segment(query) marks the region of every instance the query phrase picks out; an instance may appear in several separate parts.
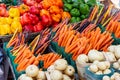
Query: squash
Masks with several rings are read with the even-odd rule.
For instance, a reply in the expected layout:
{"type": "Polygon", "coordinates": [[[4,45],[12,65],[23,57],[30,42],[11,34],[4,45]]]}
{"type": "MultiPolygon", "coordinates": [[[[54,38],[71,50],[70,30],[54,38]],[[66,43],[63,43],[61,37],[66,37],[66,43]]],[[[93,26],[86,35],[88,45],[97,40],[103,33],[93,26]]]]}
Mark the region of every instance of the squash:
{"type": "Polygon", "coordinates": [[[64,72],[66,74],[69,76],[73,76],[75,72],[75,69],[70,65],[68,66],[67,67],[64,72]]]}
{"type": "Polygon", "coordinates": [[[61,71],[57,70],[55,70],[51,73],[50,74],[51,80],[62,80],[63,79],[63,75],[61,71]]]}
{"type": "Polygon", "coordinates": [[[60,70],[61,70],[61,71],[66,69],[68,64],[66,60],[64,59],[60,59],[56,60],[54,64],[55,68],[55,69],[60,70]]]}
{"type": "Polygon", "coordinates": [[[44,71],[39,71],[38,76],[37,74],[37,79],[46,80],[46,76],[44,71]]]}
{"type": "Polygon", "coordinates": [[[25,71],[27,75],[28,76],[32,77],[36,77],[38,75],[39,71],[38,67],[35,65],[31,65],[27,67],[25,71]]]}

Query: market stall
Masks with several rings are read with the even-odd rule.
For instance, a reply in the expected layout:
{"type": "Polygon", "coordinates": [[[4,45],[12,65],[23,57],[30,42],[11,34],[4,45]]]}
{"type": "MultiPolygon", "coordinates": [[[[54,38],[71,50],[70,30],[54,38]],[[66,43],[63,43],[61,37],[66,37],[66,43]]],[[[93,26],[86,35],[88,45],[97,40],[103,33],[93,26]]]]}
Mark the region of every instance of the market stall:
{"type": "Polygon", "coordinates": [[[0,56],[0,64],[5,58],[6,62],[6,65],[4,64],[7,68],[5,72],[9,74],[4,74],[4,76],[8,76],[8,79],[3,80],[9,80],[10,71],[12,74],[12,79],[15,80],[119,80],[120,78],[120,20],[120,13],[118,4],[112,0],[54,0],[13,0],[11,1],[7,0],[3,0],[0,4],[0,42],[1,46],[0,47],[0,52],[2,52],[0,56]],[[3,53],[6,57],[2,57],[3,53]]]}

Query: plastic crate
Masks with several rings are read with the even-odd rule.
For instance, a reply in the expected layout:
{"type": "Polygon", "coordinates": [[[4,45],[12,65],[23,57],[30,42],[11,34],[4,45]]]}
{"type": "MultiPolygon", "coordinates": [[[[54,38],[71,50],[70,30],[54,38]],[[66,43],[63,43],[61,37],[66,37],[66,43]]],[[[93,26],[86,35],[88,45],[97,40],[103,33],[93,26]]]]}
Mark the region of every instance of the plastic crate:
{"type": "Polygon", "coordinates": [[[102,80],[103,76],[107,76],[111,77],[109,76],[113,75],[114,71],[113,68],[110,68],[111,72],[112,73],[108,74],[97,75],[94,73],[88,70],[88,66],[86,67],[85,68],[85,80],[102,80]]]}

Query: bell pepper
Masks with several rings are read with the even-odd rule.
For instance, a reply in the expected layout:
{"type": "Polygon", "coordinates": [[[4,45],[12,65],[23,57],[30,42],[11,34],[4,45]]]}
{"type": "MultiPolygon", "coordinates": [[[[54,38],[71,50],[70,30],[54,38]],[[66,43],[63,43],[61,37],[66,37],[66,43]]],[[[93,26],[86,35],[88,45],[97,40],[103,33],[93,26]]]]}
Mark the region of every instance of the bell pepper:
{"type": "Polygon", "coordinates": [[[15,17],[14,16],[13,21],[20,21],[20,17],[15,17]]]}
{"type": "Polygon", "coordinates": [[[40,11],[40,16],[46,15],[50,15],[49,11],[44,9],[43,9],[41,10],[40,11]]]}
{"type": "Polygon", "coordinates": [[[81,19],[78,17],[72,17],[70,21],[72,23],[79,22],[81,19]]]}
{"type": "Polygon", "coordinates": [[[27,26],[26,24],[23,28],[24,31],[32,32],[33,30],[33,26],[29,24],[27,26]]]}
{"type": "Polygon", "coordinates": [[[60,8],[57,6],[51,6],[49,9],[50,13],[56,13],[56,14],[60,13],[60,8]]]}
{"type": "Polygon", "coordinates": [[[71,5],[75,8],[78,8],[79,10],[79,4],[81,3],[75,2],[71,5]]]}
{"type": "Polygon", "coordinates": [[[42,18],[41,19],[42,25],[47,27],[51,25],[52,24],[52,20],[50,15],[48,16],[49,15],[44,15],[40,17],[42,18]]]}
{"type": "Polygon", "coordinates": [[[70,12],[71,15],[76,17],[80,16],[80,13],[78,9],[77,8],[73,8],[70,12]]]}
{"type": "Polygon", "coordinates": [[[10,29],[10,25],[8,24],[0,24],[0,29],[1,27],[0,31],[0,35],[4,35],[9,34],[11,33],[10,29]]]}
{"type": "Polygon", "coordinates": [[[39,23],[34,26],[33,25],[33,30],[34,32],[38,32],[44,29],[43,28],[41,21],[40,23],[39,21],[39,23]]]}
{"type": "Polygon", "coordinates": [[[69,12],[63,12],[62,15],[62,20],[66,19],[64,18],[69,18],[70,20],[71,16],[69,12]]]}
{"type": "Polygon", "coordinates": [[[18,21],[13,21],[11,25],[11,31],[13,34],[16,30],[17,28],[19,33],[20,32],[22,31],[22,26],[20,22],[18,21]]]}
{"type": "Polygon", "coordinates": [[[31,6],[29,11],[31,12],[29,13],[35,14],[39,14],[40,10],[37,8],[39,7],[31,6]]]}
{"type": "Polygon", "coordinates": [[[7,22],[5,17],[0,17],[0,23],[2,24],[6,24],[7,22]]]}
{"type": "Polygon", "coordinates": [[[55,4],[52,5],[55,5],[61,8],[63,7],[63,1],[61,0],[54,0],[55,4]]]}
{"type": "Polygon", "coordinates": [[[51,14],[53,22],[54,21],[55,22],[59,22],[61,19],[61,14],[51,14]]]}
{"type": "Polygon", "coordinates": [[[72,8],[72,4],[64,4],[64,11],[70,11],[72,8]]]}
{"type": "Polygon", "coordinates": [[[29,24],[31,24],[31,20],[32,21],[30,17],[31,14],[29,13],[25,13],[20,17],[20,21],[22,25],[29,24]]]}
{"type": "Polygon", "coordinates": [[[47,1],[49,0],[44,0],[40,3],[42,3],[43,9],[47,9],[51,6],[50,2],[47,1]]]}
{"type": "Polygon", "coordinates": [[[19,7],[20,14],[22,14],[29,11],[29,7],[27,5],[23,4],[22,3],[19,7]]]}
{"type": "Polygon", "coordinates": [[[20,16],[20,12],[18,8],[10,8],[9,11],[9,16],[12,17],[19,17],[20,16]]]}
{"type": "Polygon", "coordinates": [[[6,8],[2,7],[0,7],[0,16],[2,16],[3,17],[6,13],[7,9],[6,11],[6,8]]]}
{"type": "Polygon", "coordinates": [[[86,4],[81,4],[79,8],[81,13],[84,14],[88,14],[90,10],[88,5],[86,4]]]}
{"type": "Polygon", "coordinates": [[[95,5],[96,4],[97,4],[96,0],[87,0],[87,3],[90,7],[95,5]]]}
{"type": "Polygon", "coordinates": [[[6,20],[7,24],[11,24],[13,20],[11,17],[7,17],[6,20]]]}
{"type": "Polygon", "coordinates": [[[74,1],[70,0],[66,0],[68,4],[69,3],[72,3],[74,1]]]}
{"type": "Polygon", "coordinates": [[[85,15],[81,15],[80,17],[82,20],[86,18],[86,16],[85,15]]]}
{"type": "Polygon", "coordinates": [[[30,14],[30,19],[31,21],[32,19],[31,24],[33,24],[33,25],[39,22],[39,18],[35,15],[34,14],[30,14]]]}

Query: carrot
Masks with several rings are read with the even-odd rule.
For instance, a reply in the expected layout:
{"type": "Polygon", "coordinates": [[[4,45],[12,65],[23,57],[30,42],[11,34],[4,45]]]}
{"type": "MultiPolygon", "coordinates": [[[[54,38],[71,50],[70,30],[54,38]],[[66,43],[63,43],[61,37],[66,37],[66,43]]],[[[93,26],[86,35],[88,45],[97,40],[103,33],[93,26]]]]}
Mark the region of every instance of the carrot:
{"type": "Polygon", "coordinates": [[[34,65],[38,66],[39,62],[38,60],[35,60],[33,64],[34,65]]]}
{"type": "Polygon", "coordinates": [[[29,60],[25,58],[17,67],[17,71],[22,71],[24,66],[26,65],[29,60]]]}
{"type": "Polygon", "coordinates": [[[69,33],[67,32],[65,32],[62,43],[61,44],[62,47],[64,47],[66,43],[65,42],[66,39],[69,33]]]}
{"type": "Polygon", "coordinates": [[[58,44],[60,47],[62,42],[63,41],[64,35],[66,33],[61,34],[63,35],[59,35],[58,44]]]}
{"type": "Polygon", "coordinates": [[[8,48],[12,45],[10,45],[15,37],[16,37],[18,30],[17,28],[16,30],[12,37],[8,43],[6,47],[8,48]]]}
{"type": "Polygon", "coordinates": [[[71,36],[66,44],[66,47],[70,46],[70,44],[71,44],[74,37],[74,35],[71,35],[71,36]]]}
{"type": "Polygon", "coordinates": [[[68,34],[65,41],[64,42],[65,46],[67,46],[67,43],[70,37],[70,36],[74,34],[74,33],[73,29],[72,31],[68,31],[68,34]]]}

